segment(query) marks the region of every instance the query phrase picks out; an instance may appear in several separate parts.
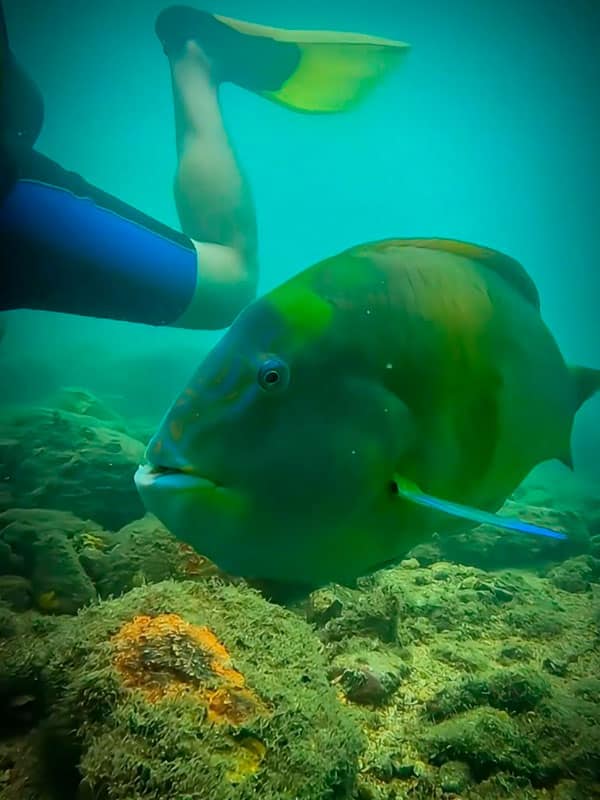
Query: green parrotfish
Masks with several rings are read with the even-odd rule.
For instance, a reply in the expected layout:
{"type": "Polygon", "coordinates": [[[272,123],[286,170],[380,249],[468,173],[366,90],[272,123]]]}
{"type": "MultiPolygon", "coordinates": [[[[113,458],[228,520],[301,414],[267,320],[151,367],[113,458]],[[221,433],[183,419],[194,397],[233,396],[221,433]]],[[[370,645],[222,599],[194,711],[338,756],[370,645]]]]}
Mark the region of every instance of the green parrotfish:
{"type": "Polygon", "coordinates": [[[332,581],[347,582],[402,557],[408,549],[432,534],[493,520],[504,528],[554,535],[524,522],[492,516],[536,464],[555,457],[570,465],[570,435],[578,406],[600,388],[600,370],[567,366],[541,315],[537,288],[522,266],[512,258],[485,247],[443,239],[397,239],[359,245],[312,266],[248,306],[204,360],[148,445],[145,462],[135,475],[144,504],[179,538],[190,544],[228,573],[275,582],[316,586],[332,581]]]}

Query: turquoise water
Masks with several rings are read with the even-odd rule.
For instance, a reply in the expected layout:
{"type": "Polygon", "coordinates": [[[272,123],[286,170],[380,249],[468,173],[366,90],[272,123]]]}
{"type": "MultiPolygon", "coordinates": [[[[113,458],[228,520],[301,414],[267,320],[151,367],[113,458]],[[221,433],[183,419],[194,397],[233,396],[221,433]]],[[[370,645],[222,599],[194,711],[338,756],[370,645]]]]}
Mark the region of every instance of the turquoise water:
{"type": "MultiPolygon", "coordinates": [[[[573,434],[575,474],[556,462],[542,465],[514,494],[507,512],[570,535],[567,543],[499,531],[489,526],[422,541],[403,560],[348,587],[330,584],[307,596],[278,598],[268,581],[256,583],[262,594],[223,574],[202,555],[170,534],[141,504],[132,477],[158,421],[220,332],[195,332],[20,310],[6,314],[7,332],[0,345],[0,800],[292,800],[391,800],[462,797],[466,800],[588,800],[600,796],[598,733],[600,722],[600,394],[578,412],[573,434]]],[[[298,115],[230,85],[222,89],[223,112],[237,153],[253,189],[258,219],[262,294],[311,264],[360,242],[393,237],[449,237],[497,248],[522,262],[539,287],[544,317],[569,361],[600,368],[600,148],[600,3],[596,0],[500,2],[493,0],[426,0],[351,2],[215,2],[211,10],[276,26],[357,30],[412,43],[409,59],[356,112],[320,117],[298,115]]],[[[55,0],[3,0],[12,47],[44,93],[46,111],[38,149],[92,183],[178,229],[171,189],[175,156],[170,71],[152,28],[162,0],[105,0],[101,5],[55,0]]]]}
{"type": "MultiPolygon", "coordinates": [[[[367,3],[305,3],[295,7],[276,3],[224,2],[213,7],[222,13],[283,26],[348,28],[400,39],[414,46],[403,68],[383,84],[360,110],[344,115],[318,118],[293,114],[229,85],[222,92],[224,112],[234,143],[254,191],[260,233],[261,291],[267,290],[307,265],[359,241],[395,236],[431,235],[465,239],[498,248],[521,260],[540,287],[544,316],[570,361],[600,366],[598,320],[600,229],[600,152],[597,147],[600,100],[599,6],[591,0],[568,3],[409,2],[393,5],[383,0],[367,3]]],[[[43,91],[47,106],[38,149],[92,182],[172,226],[178,226],[170,188],[175,161],[169,70],[153,31],[154,17],[163,4],[153,1],[76,6],[64,0],[51,3],[7,0],[5,10],[12,46],[43,91]]],[[[6,396],[43,394],[48,384],[74,383],[112,395],[124,411],[159,415],[216,335],[20,311],[11,316],[2,354],[10,381],[6,396]]],[[[580,412],[575,431],[575,456],[582,471],[600,475],[600,401],[599,397],[580,412]]]]}

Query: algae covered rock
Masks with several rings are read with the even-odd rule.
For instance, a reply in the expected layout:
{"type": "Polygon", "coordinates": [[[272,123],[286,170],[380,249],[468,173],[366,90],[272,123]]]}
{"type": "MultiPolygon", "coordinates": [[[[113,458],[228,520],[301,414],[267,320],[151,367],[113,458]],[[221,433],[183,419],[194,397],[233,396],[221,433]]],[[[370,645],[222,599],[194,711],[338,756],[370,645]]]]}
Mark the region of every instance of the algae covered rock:
{"type": "Polygon", "coordinates": [[[455,794],[459,794],[469,787],[472,782],[471,770],[467,764],[459,761],[449,761],[442,764],[439,773],[439,779],[440,785],[444,792],[450,792],[455,794]]]}
{"type": "Polygon", "coordinates": [[[24,577],[17,575],[2,575],[0,578],[0,601],[15,611],[24,611],[30,608],[32,604],[32,588],[30,582],[24,577]]]}
{"type": "Polygon", "coordinates": [[[0,514],[0,541],[6,544],[22,560],[26,574],[31,582],[29,589],[39,610],[49,613],[75,613],[79,608],[95,599],[97,594],[93,584],[81,565],[74,545],[80,537],[96,538],[102,535],[102,530],[93,522],[80,520],[72,514],[49,509],[11,509],[0,514]]]}
{"type": "Polygon", "coordinates": [[[328,675],[340,687],[349,701],[364,705],[379,706],[387,703],[410,669],[398,655],[388,651],[376,649],[368,649],[360,646],[356,649],[347,651],[334,659],[328,675]]]}
{"type": "MultiPolygon", "coordinates": [[[[368,595],[361,591],[339,586],[334,586],[317,590],[310,595],[306,610],[307,619],[318,626],[320,639],[325,642],[335,642],[350,636],[360,636],[373,638],[385,642],[392,642],[396,640],[398,617],[402,607],[401,596],[397,593],[388,592],[374,583],[368,595]]],[[[363,579],[365,586],[370,584],[369,579],[363,579]]]]}
{"type": "Polygon", "coordinates": [[[49,403],[50,407],[82,416],[91,417],[96,420],[108,423],[107,427],[126,433],[127,429],[126,423],[121,416],[112,410],[109,406],[93,393],[82,387],[61,387],[49,403]]]}
{"type": "Polygon", "coordinates": [[[590,555],[582,555],[567,560],[550,570],[547,575],[548,579],[558,588],[568,592],[575,593],[584,592],[590,589],[591,583],[600,583],[600,560],[590,555]]]}
{"type": "Polygon", "coordinates": [[[60,533],[48,535],[34,545],[35,563],[32,579],[34,595],[39,609],[46,612],[73,614],[79,609],[96,598],[96,591],[91,581],[83,569],[69,541],[60,533]]]}
{"type": "Polygon", "coordinates": [[[0,543],[24,575],[0,575],[0,598],[8,592],[15,598],[11,588],[29,586],[29,595],[33,594],[35,608],[46,613],[76,613],[79,608],[100,597],[118,596],[134,587],[170,578],[185,579],[201,579],[218,573],[217,568],[187,545],[177,541],[153,516],[148,515],[125,526],[116,533],[104,530],[92,520],[82,520],[69,512],[41,509],[10,509],[0,514],[0,543]]]}
{"type": "Polygon", "coordinates": [[[141,519],[133,521],[115,533],[96,541],[88,541],[79,551],[79,558],[87,573],[93,581],[100,596],[105,598],[118,595],[144,583],[154,583],[170,578],[202,578],[218,572],[215,566],[188,546],[175,539],[154,516],[149,514],[141,519]]]}
{"type": "MultiPolygon", "coordinates": [[[[326,669],[317,640],[306,623],[290,612],[271,605],[252,590],[211,580],[200,583],[166,582],[133,590],[122,598],[87,608],[75,618],[64,618],[47,638],[45,663],[36,675],[40,693],[50,699],[43,752],[69,754],[70,762],[47,780],[79,781],[78,797],[101,797],[110,800],[181,800],[188,797],[221,800],[300,798],[307,800],[350,797],[363,737],[350,710],[340,703],[326,676],[326,669]]],[[[21,641],[17,651],[25,661],[28,651],[21,641]]],[[[12,675],[18,674],[19,658],[14,655],[12,675]]],[[[39,634],[31,638],[30,647],[39,647],[39,634]]],[[[45,766],[52,772],[52,758],[45,766]]]]}
{"type": "Polygon", "coordinates": [[[144,444],[109,426],[109,422],[70,412],[48,408],[24,408],[13,412],[3,410],[0,422],[0,511],[15,507],[26,508],[46,508],[70,511],[83,518],[91,518],[107,528],[114,530],[143,515],[144,511],[133,482],[133,475],[143,454],[144,444]]]}
{"type": "Polygon", "coordinates": [[[474,529],[438,537],[437,542],[444,559],[487,569],[496,569],[504,567],[529,566],[533,563],[539,563],[550,560],[561,561],[570,556],[588,552],[590,548],[590,532],[582,514],[572,510],[543,507],[508,500],[499,513],[507,516],[520,518],[526,521],[567,534],[568,539],[564,540],[541,536],[530,536],[501,530],[493,526],[485,524],[474,529]]]}
{"type": "Polygon", "coordinates": [[[428,713],[434,719],[442,719],[470,708],[487,705],[512,713],[520,713],[533,710],[541,700],[550,694],[550,686],[545,678],[535,670],[530,668],[496,670],[487,676],[474,679],[470,678],[444,688],[435,695],[427,704],[428,713]]]}
{"type": "Polygon", "coordinates": [[[486,707],[481,707],[440,723],[428,732],[423,738],[423,742],[433,763],[442,764],[449,762],[460,761],[468,764],[474,775],[480,779],[499,769],[528,774],[532,769],[531,764],[535,751],[534,743],[520,733],[519,729],[507,713],[486,707]]]}

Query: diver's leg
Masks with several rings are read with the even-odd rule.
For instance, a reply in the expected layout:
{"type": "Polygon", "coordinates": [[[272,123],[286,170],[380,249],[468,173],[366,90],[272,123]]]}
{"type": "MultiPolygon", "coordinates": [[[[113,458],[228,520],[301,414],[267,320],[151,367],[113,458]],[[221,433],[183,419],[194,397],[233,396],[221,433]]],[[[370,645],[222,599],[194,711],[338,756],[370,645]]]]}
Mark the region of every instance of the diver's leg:
{"type": "Polygon", "coordinates": [[[232,149],[222,116],[218,96],[219,77],[216,65],[210,62],[195,41],[189,40],[169,54],[173,92],[178,163],[174,183],[174,194],[182,229],[194,242],[199,255],[199,278],[197,295],[193,307],[195,312],[206,318],[212,313],[231,315],[228,309],[232,305],[238,310],[255,295],[258,273],[256,250],[256,222],[250,189],[232,149]]]}
{"type": "Polygon", "coordinates": [[[222,116],[218,98],[218,67],[207,59],[196,42],[188,41],[180,53],[170,56],[175,115],[178,163],[175,181],[175,197],[183,231],[194,240],[218,243],[233,248],[253,259],[256,246],[256,224],[250,189],[232,149],[222,116]]]}
{"type": "Polygon", "coordinates": [[[178,325],[186,314],[189,327],[207,327],[205,318],[191,314],[198,281],[198,253],[190,238],[169,228],[125,203],[89,184],[76,174],[64,169],[58,164],[33,150],[22,154],[14,167],[16,178],[5,190],[0,200],[0,310],[28,308],[160,325],[178,325]]]}

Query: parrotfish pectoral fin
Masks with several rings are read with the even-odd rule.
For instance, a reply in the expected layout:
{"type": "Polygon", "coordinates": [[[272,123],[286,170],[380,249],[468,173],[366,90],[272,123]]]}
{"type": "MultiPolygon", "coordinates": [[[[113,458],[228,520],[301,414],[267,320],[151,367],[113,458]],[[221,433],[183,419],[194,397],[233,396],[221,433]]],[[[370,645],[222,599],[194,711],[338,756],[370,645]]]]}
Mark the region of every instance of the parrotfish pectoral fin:
{"type": "Polygon", "coordinates": [[[431,496],[423,492],[413,483],[398,476],[393,476],[398,495],[414,503],[440,511],[453,516],[473,521],[479,524],[489,524],[507,530],[544,536],[557,539],[568,539],[565,534],[514,518],[509,518],[431,496]]]}

